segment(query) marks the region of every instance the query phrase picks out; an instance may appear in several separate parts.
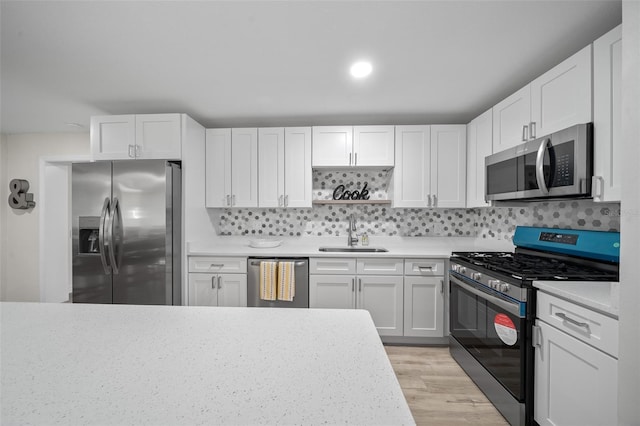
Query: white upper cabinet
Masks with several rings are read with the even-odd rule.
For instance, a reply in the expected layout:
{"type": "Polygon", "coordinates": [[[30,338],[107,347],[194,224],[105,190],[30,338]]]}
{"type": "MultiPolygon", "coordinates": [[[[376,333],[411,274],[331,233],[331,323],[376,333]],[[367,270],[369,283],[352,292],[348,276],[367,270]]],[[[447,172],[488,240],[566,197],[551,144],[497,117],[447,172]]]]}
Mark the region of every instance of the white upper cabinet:
{"type": "Polygon", "coordinates": [[[93,158],[97,160],[141,159],[181,159],[181,114],[143,114],[141,115],[127,115],[97,116],[91,117],[90,139],[93,158]]]}
{"type": "Polygon", "coordinates": [[[594,42],[593,46],[594,62],[594,184],[593,189],[594,201],[621,201],[621,169],[620,164],[621,154],[621,62],[622,28],[618,26],[594,42]]]}
{"type": "Polygon", "coordinates": [[[241,129],[206,129],[206,207],[257,207],[258,203],[257,129],[253,128],[241,129]]]}
{"type": "Polygon", "coordinates": [[[394,126],[318,126],[313,128],[313,156],[312,163],[313,167],[394,167],[394,126]]]}
{"type": "Polygon", "coordinates": [[[311,127],[295,127],[293,128],[259,128],[258,140],[259,162],[258,166],[259,174],[259,207],[311,207],[312,201],[311,141],[311,127]]]}
{"type": "Polygon", "coordinates": [[[529,133],[531,138],[540,137],[558,131],[576,124],[592,122],[592,68],[591,61],[593,48],[589,45],[560,64],[536,79],[531,84],[531,121],[533,126],[529,133]]]}
{"type": "Polygon", "coordinates": [[[432,125],[431,130],[431,183],[432,207],[465,207],[466,201],[466,125],[432,125]]]}
{"type": "Polygon", "coordinates": [[[430,196],[431,162],[431,136],[430,125],[412,125],[410,126],[396,126],[395,131],[396,135],[395,152],[396,163],[393,173],[393,205],[398,208],[423,207],[429,207],[431,200],[430,196]]]}
{"type": "Polygon", "coordinates": [[[394,170],[393,187],[394,207],[464,207],[466,202],[466,125],[434,125],[432,126],[396,126],[396,154],[397,162],[394,170]]]}
{"type": "Polygon", "coordinates": [[[351,126],[322,126],[318,127],[313,127],[313,148],[312,165],[315,167],[350,166],[353,159],[352,146],[353,130],[351,126]]]}
{"type": "Polygon", "coordinates": [[[378,166],[382,167],[387,166],[394,167],[394,126],[355,126],[353,129],[353,166],[378,166]]]}
{"type": "Polygon", "coordinates": [[[493,119],[493,152],[495,153],[520,144],[529,140],[528,130],[530,122],[531,102],[531,95],[530,86],[527,85],[493,107],[492,111],[493,119]]]}
{"type": "Polygon", "coordinates": [[[492,110],[490,109],[470,122],[467,126],[467,183],[466,192],[467,198],[466,207],[470,208],[475,207],[482,207],[490,205],[485,200],[485,157],[492,154],[493,125],[492,120],[492,110]]]}
{"type": "Polygon", "coordinates": [[[525,142],[574,125],[592,121],[592,89],[591,44],[536,79],[532,82],[493,107],[493,153],[498,152],[525,142]]]}

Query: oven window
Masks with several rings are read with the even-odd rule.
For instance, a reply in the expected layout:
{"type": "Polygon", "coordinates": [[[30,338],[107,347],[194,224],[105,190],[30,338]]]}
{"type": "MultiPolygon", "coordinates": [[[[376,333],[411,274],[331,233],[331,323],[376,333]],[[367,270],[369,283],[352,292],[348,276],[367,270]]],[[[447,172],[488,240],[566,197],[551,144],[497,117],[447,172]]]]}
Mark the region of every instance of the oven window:
{"type": "Polygon", "coordinates": [[[524,401],[525,349],[525,319],[512,314],[492,303],[470,292],[458,285],[452,277],[451,282],[451,301],[450,305],[451,325],[451,333],[474,357],[520,401],[524,401]]]}
{"type": "Polygon", "coordinates": [[[486,167],[487,190],[487,194],[495,194],[515,192],[517,189],[516,173],[517,175],[517,159],[514,158],[490,165],[486,167]]]}

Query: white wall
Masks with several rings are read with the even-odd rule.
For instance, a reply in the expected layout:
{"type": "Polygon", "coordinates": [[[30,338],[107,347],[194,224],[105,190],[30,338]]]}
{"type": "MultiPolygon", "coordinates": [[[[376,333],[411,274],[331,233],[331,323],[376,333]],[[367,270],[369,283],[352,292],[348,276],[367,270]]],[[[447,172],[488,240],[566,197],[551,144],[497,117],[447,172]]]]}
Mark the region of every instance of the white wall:
{"type": "Polygon", "coordinates": [[[623,154],[622,175],[626,177],[622,183],[621,223],[620,319],[619,382],[618,392],[619,400],[619,424],[624,425],[640,425],[640,419],[640,368],[638,364],[640,357],[640,278],[638,274],[638,266],[640,259],[640,170],[640,121],[640,1],[623,1],[622,62],[622,120],[623,154]]]}
{"type": "Polygon", "coordinates": [[[39,274],[39,218],[40,210],[38,206],[39,196],[39,160],[41,156],[76,155],[89,155],[89,133],[71,134],[33,134],[7,135],[3,137],[1,159],[0,188],[2,188],[0,200],[0,218],[4,219],[1,237],[0,254],[0,270],[1,274],[0,289],[0,301],[40,301],[39,274]],[[8,205],[8,182],[13,178],[27,179],[30,185],[29,192],[33,193],[36,207],[30,210],[13,210],[8,205]]]}

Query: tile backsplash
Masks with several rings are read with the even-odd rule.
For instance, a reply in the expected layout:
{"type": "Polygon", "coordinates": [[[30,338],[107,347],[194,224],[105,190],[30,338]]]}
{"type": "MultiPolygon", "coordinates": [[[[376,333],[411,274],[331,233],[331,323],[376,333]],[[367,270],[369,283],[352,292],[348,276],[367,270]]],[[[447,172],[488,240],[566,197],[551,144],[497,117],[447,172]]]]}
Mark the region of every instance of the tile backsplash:
{"type": "MultiPolygon", "coordinates": [[[[519,206],[466,209],[394,209],[389,206],[373,205],[319,205],[312,208],[284,209],[247,208],[237,209],[225,209],[221,211],[218,230],[221,235],[304,236],[343,236],[347,234],[348,216],[353,213],[356,219],[357,234],[400,236],[477,236],[490,239],[511,239],[517,225],[610,231],[620,231],[619,203],[595,203],[591,200],[572,200],[523,203],[519,206]]],[[[368,187],[376,187],[372,178],[368,187]]],[[[331,193],[335,184],[330,184],[331,193]]]]}
{"type": "MultiPolygon", "coordinates": [[[[222,209],[219,216],[218,233],[223,235],[288,236],[347,236],[349,215],[354,214],[358,234],[394,236],[476,236],[488,239],[510,240],[517,225],[557,228],[616,231],[620,229],[620,203],[597,203],[586,199],[561,201],[557,200],[519,203],[515,206],[502,206],[468,209],[463,208],[445,209],[435,208],[397,209],[382,204],[333,205],[321,204],[308,208],[258,208],[222,209]]],[[[313,200],[332,200],[334,188],[342,184],[346,190],[361,192],[365,184],[371,200],[389,200],[392,171],[379,169],[361,170],[325,170],[315,169],[313,173],[313,200]]]]}

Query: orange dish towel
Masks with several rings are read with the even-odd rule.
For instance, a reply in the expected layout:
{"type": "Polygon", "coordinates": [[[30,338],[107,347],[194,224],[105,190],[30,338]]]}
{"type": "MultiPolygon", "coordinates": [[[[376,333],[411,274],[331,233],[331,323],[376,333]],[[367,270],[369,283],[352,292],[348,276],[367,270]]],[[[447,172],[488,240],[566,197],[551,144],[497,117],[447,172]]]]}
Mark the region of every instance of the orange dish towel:
{"type": "Polygon", "coordinates": [[[295,262],[278,262],[278,275],[277,296],[278,300],[285,301],[293,301],[295,294],[295,262]]]}
{"type": "Polygon", "coordinates": [[[269,261],[260,261],[260,300],[267,300],[271,301],[276,300],[277,272],[277,262],[269,261]]]}

